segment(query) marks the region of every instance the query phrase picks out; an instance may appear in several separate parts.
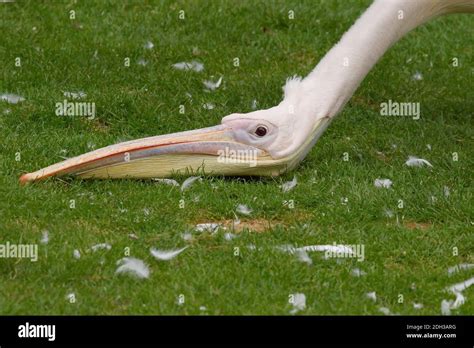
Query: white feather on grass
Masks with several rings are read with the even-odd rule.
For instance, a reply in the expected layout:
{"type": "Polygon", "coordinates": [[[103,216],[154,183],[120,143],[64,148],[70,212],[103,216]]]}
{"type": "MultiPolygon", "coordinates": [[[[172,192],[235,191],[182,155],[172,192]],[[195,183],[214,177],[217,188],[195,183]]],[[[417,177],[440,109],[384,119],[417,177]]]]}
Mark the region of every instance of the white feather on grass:
{"type": "MultiPolygon", "coordinates": [[[[353,255],[354,253],[353,249],[348,246],[342,245],[313,245],[300,247],[296,248],[291,245],[282,245],[275,248],[279,250],[294,255],[301,261],[312,265],[312,261],[307,254],[307,252],[312,252],[316,251],[321,252],[328,252],[342,254],[353,255]]],[[[327,258],[326,254],[324,258],[327,258]]]]}
{"type": "Polygon", "coordinates": [[[81,258],[81,254],[79,250],[77,249],[76,248],[73,252],[73,256],[75,259],[79,259],[81,258]]]}
{"type": "Polygon", "coordinates": [[[421,167],[425,165],[430,166],[428,167],[433,167],[432,164],[425,159],[414,157],[416,156],[409,156],[406,162],[405,161],[405,165],[412,167],[421,167]]]}
{"type": "Polygon", "coordinates": [[[474,268],[474,264],[462,263],[448,268],[448,275],[452,275],[452,274],[460,272],[460,271],[472,269],[474,268]]]}
{"type": "Polygon", "coordinates": [[[73,100],[77,99],[81,99],[87,97],[87,95],[86,93],[82,91],[74,92],[64,91],[63,93],[64,97],[73,99],[73,100]]]}
{"type": "Polygon", "coordinates": [[[185,241],[191,241],[193,238],[192,234],[188,232],[182,234],[182,239],[185,241]]]}
{"type": "Polygon", "coordinates": [[[180,190],[183,191],[187,190],[190,186],[196,182],[197,180],[202,181],[202,178],[198,176],[192,176],[188,178],[182,183],[180,190]]]}
{"type": "Polygon", "coordinates": [[[376,292],[368,292],[367,294],[366,292],[366,297],[374,301],[375,303],[377,299],[376,292]]]}
{"type": "Polygon", "coordinates": [[[11,104],[16,104],[25,100],[25,98],[21,96],[14,94],[9,93],[5,93],[0,95],[0,99],[3,101],[5,101],[11,104]]]}
{"type": "Polygon", "coordinates": [[[170,260],[174,258],[186,249],[189,247],[187,246],[184,247],[180,249],[170,250],[160,250],[153,248],[150,249],[150,252],[153,257],[158,260],[166,261],[170,260]]]}
{"type": "Polygon", "coordinates": [[[412,79],[416,81],[420,81],[423,80],[423,76],[421,72],[417,71],[412,77],[412,79]]]}
{"type": "Polygon", "coordinates": [[[224,235],[224,239],[228,241],[230,241],[236,238],[238,236],[232,233],[225,233],[224,235]]]}
{"type": "Polygon", "coordinates": [[[154,44],[150,41],[147,41],[144,45],[144,47],[145,49],[149,49],[150,50],[154,48],[154,44]]]}
{"type": "Polygon", "coordinates": [[[309,257],[308,253],[304,250],[297,250],[295,254],[296,255],[298,260],[309,265],[311,265],[313,262],[311,258],[309,257]]]}
{"type": "Polygon", "coordinates": [[[49,232],[46,230],[42,232],[42,237],[40,241],[41,244],[48,244],[49,242],[49,232]]]}
{"type": "Polygon", "coordinates": [[[164,184],[172,186],[180,186],[178,182],[176,180],[170,179],[156,178],[151,179],[157,183],[164,184]]]}
{"type": "Polygon", "coordinates": [[[413,303],[413,308],[416,309],[421,309],[423,308],[423,304],[419,303],[413,303]]]}
{"type": "Polygon", "coordinates": [[[364,276],[367,274],[365,271],[358,269],[360,268],[355,268],[351,271],[351,275],[355,277],[359,277],[364,276]]]}
{"type": "Polygon", "coordinates": [[[456,297],[455,301],[451,307],[451,309],[456,309],[458,308],[465,303],[465,298],[462,292],[473,284],[474,284],[474,277],[460,283],[455,284],[447,289],[452,292],[456,297]]]}
{"type": "Polygon", "coordinates": [[[298,248],[296,249],[301,249],[307,251],[329,251],[332,253],[350,254],[354,254],[354,252],[352,248],[348,246],[342,245],[309,245],[311,246],[306,246],[298,248]]]}
{"type": "Polygon", "coordinates": [[[144,58],[140,58],[137,62],[138,65],[144,66],[148,65],[148,60],[147,62],[144,58]]]}
{"type": "Polygon", "coordinates": [[[377,178],[374,182],[374,186],[378,188],[390,188],[392,185],[392,181],[389,179],[382,179],[377,178]]]}
{"type": "Polygon", "coordinates": [[[117,261],[118,268],[115,273],[118,274],[125,274],[133,276],[142,279],[148,278],[150,273],[149,267],[141,260],[136,258],[130,257],[126,257],[117,261]]]}
{"type": "Polygon", "coordinates": [[[455,300],[447,300],[443,299],[441,303],[441,313],[444,315],[451,315],[451,309],[457,309],[465,303],[466,299],[462,292],[474,284],[474,277],[467,280],[453,285],[445,289],[450,292],[456,296],[455,300]]]}
{"type": "Polygon", "coordinates": [[[297,293],[293,295],[293,303],[292,301],[293,308],[290,312],[290,314],[295,314],[299,311],[301,311],[305,309],[306,307],[306,298],[305,294],[301,293],[297,293]]]}
{"type": "Polygon", "coordinates": [[[197,61],[193,61],[189,62],[181,62],[174,64],[173,65],[174,68],[180,70],[188,71],[192,70],[193,71],[200,72],[204,70],[204,65],[201,63],[197,61]]]}
{"type": "Polygon", "coordinates": [[[215,90],[220,87],[220,86],[222,82],[223,78],[222,76],[215,82],[208,80],[203,81],[204,84],[206,88],[212,91],[215,90]]]}
{"type": "Polygon", "coordinates": [[[249,215],[253,212],[252,211],[247,205],[239,204],[236,209],[237,213],[244,215],[249,215]]]}
{"type": "Polygon", "coordinates": [[[252,110],[256,110],[258,105],[258,103],[256,99],[254,99],[251,104],[251,108],[252,110]]]}
{"type": "Polygon", "coordinates": [[[93,245],[91,248],[92,251],[95,252],[99,250],[105,249],[107,250],[111,250],[112,246],[110,244],[106,243],[98,243],[100,244],[93,245]]]}
{"type": "Polygon", "coordinates": [[[378,308],[380,312],[381,312],[385,315],[390,315],[391,313],[390,309],[386,307],[380,307],[378,308]]]}
{"type": "Polygon", "coordinates": [[[444,196],[447,198],[450,196],[450,190],[448,186],[444,186],[443,189],[444,196]]]}
{"type": "Polygon", "coordinates": [[[200,223],[202,224],[197,224],[194,229],[198,232],[209,232],[213,234],[217,232],[221,225],[217,223],[200,223]]]}
{"type": "Polygon", "coordinates": [[[283,183],[281,186],[280,186],[283,192],[287,192],[293,189],[297,184],[297,179],[295,175],[293,179],[294,180],[283,183]]]}
{"type": "Polygon", "coordinates": [[[443,299],[441,303],[441,314],[444,315],[451,315],[451,307],[454,301],[450,301],[443,299]]]}
{"type": "Polygon", "coordinates": [[[204,105],[203,103],[203,108],[207,110],[211,110],[215,108],[215,105],[212,103],[205,103],[204,105]]]}

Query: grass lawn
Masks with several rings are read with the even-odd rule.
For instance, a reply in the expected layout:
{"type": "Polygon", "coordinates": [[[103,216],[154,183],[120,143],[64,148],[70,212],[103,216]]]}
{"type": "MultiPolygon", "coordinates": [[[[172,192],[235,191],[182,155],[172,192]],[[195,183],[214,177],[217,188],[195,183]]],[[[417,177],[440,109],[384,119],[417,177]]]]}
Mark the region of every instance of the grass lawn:
{"type": "MultiPolygon", "coordinates": [[[[281,86],[290,74],[306,75],[370,3],[366,1],[262,1],[68,2],[45,4],[34,2],[1,4],[0,93],[20,94],[25,100],[15,105],[0,100],[0,243],[38,243],[38,260],[0,258],[0,314],[290,314],[289,294],[304,293],[307,308],[297,314],[339,314],[382,315],[380,307],[388,307],[393,314],[441,314],[441,301],[455,299],[445,288],[474,276],[472,269],[448,276],[447,268],[462,263],[474,263],[473,172],[473,36],[467,33],[472,29],[474,17],[467,15],[445,16],[415,30],[391,49],[368,76],[357,92],[299,167],[277,179],[205,177],[185,191],[152,181],[53,179],[22,187],[18,183],[19,176],[62,160],[119,141],[214,125],[226,114],[250,111],[254,99],[264,109],[281,101],[281,86]],[[332,244],[365,245],[365,259],[324,259],[321,252],[311,252],[312,266],[274,248],[286,244],[299,245],[332,244]],[[233,241],[224,239],[225,230],[215,234],[191,232],[193,239],[185,241],[182,235],[198,223],[234,220],[238,203],[252,208],[251,216],[239,216],[244,228],[233,241]],[[55,116],[55,103],[64,101],[63,91],[84,91],[96,107],[96,118],[55,116]],[[148,280],[115,274],[116,262],[128,252],[151,267],[148,280]],[[390,100],[421,103],[421,118],[380,116],[380,103],[390,100]],[[157,261],[150,255],[149,248],[169,249],[191,246],[171,261],[157,261]],[[171,64],[193,60],[204,63],[204,72],[175,70],[171,64]],[[409,167],[404,164],[410,154],[427,159],[434,167],[409,167]],[[212,92],[203,91],[203,80],[223,78],[223,86],[212,92]],[[286,194],[278,186],[296,176],[299,184],[286,194]],[[388,189],[374,187],[375,178],[390,178],[394,185],[388,189]],[[90,251],[92,244],[109,243],[112,250],[90,251]],[[44,230],[49,231],[49,244],[39,243],[44,230]],[[359,278],[351,275],[355,267],[367,273],[359,278]],[[365,295],[376,291],[376,303],[365,295]],[[215,104],[214,110],[202,108],[205,103],[215,104]],[[155,45],[151,50],[143,47],[149,40],[155,45]],[[72,256],[76,248],[82,255],[79,260],[72,256]],[[179,114],[179,105],[185,105],[185,114],[179,114]],[[293,10],[295,19],[288,19],[289,10],[293,10]],[[423,79],[412,79],[418,71],[423,79]],[[66,298],[74,292],[75,302],[66,298]],[[178,18],[182,9],[186,19],[178,18]],[[237,56],[241,65],[233,66],[237,56]],[[19,56],[21,67],[14,66],[19,56]],[[412,303],[424,305],[417,310],[412,303]]],[[[452,314],[474,314],[474,288],[463,291],[467,302],[452,314]]]]}

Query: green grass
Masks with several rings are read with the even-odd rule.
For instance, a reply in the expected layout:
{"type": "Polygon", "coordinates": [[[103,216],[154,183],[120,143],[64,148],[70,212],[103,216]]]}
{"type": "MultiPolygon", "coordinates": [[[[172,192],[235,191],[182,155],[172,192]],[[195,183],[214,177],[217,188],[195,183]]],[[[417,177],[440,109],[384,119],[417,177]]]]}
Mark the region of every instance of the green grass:
{"type": "MultiPolygon", "coordinates": [[[[272,179],[206,178],[185,191],[147,181],[112,181],[50,180],[22,187],[18,183],[19,176],[61,160],[61,156],[75,155],[118,141],[213,125],[230,112],[249,112],[254,98],[261,109],[278,104],[286,76],[307,74],[368,5],[369,1],[265,1],[91,2],[40,4],[33,2],[1,4],[0,92],[18,93],[27,99],[15,106],[0,101],[0,243],[39,243],[43,229],[49,231],[50,243],[39,245],[39,260],[35,263],[22,259],[0,259],[0,314],[289,314],[288,295],[299,292],[307,296],[307,309],[302,314],[378,314],[380,305],[400,314],[440,314],[441,299],[454,299],[444,288],[474,276],[470,270],[448,277],[447,268],[462,262],[474,263],[473,190],[473,97],[472,80],[473,36],[468,34],[474,18],[464,14],[441,18],[413,31],[384,56],[302,164],[294,172],[272,179]],[[233,218],[236,204],[246,204],[254,210],[249,219],[269,220],[278,225],[262,233],[243,231],[236,240],[226,241],[221,231],[217,235],[197,234],[191,243],[182,240],[182,233],[198,222],[217,222],[233,218]],[[323,260],[320,253],[312,253],[312,267],[290,255],[274,250],[277,245],[333,244],[365,244],[365,260],[323,260]],[[56,117],[54,103],[63,101],[63,91],[86,91],[87,101],[96,102],[97,116],[93,121],[78,117],[56,117]],[[150,279],[140,280],[114,274],[117,261],[128,247],[132,256],[142,259],[151,267],[150,279]],[[379,103],[389,100],[421,102],[421,119],[379,116],[379,103]],[[149,253],[149,247],[172,248],[188,244],[192,246],[170,262],[157,262],[149,253]],[[204,62],[205,72],[199,73],[173,70],[170,64],[194,59],[204,62]],[[203,92],[202,79],[224,75],[224,86],[212,93],[203,92]],[[409,154],[429,159],[434,168],[410,168],[403,165],[409,154]],[[283,194],[278,186],[296,175],[300,184],[292,191],[283,194]],[[392,189],[376,189],[372,182],[379,177],[393,180],[392,189]],[[87,252],[91,245],[103,242],[112,244],[111,251],[87,252]],[[350,275],[355,266],[368,273],[358,279],[350,275]],[[377,304],[365,297],[369,291],[377,291],[377,304]],[[152,51],[142,47],[148,39],[156,45],[152,51]],[[201,108],[207,101],[217,105],[212,111],[201,108]],[[424,74],[421,81],[411,80],[416,70],[424,74]],[[66,295],[74,291],[77,301],[69,304],[66,295]],[[179,294],[185,295],[185,305],[176,305],[179,294]],[[74,248],[83,252],[78,261],[72,255],[74,248]],[[294,200],[294,210],[283,204],[285,200],[294,200]],[[288,20],[287,11],[295,10],[295,20],[288,20]],[[385,217],[384,209],[393,210],[394,218],[385,217]],[[184,116],[178,113],[180,103],[187,107],[184,116]],[[69,10],[76,10],[76,20],[69,20],[69,10]],[[124,67],[124,57],[131,57],[131,67],[124,67]],[[246,249],[249,243],[258,246],[259,252],[246,249]],[[180,9],[185,11],[186,20],[177,19],[180,9]],[[136,63],[141,57],[149,62],[145,67],[136,63]],[[233,58],[240,57],[240,67],[233,67],[233,58]],[[459,67],[452,67],[452,57],[459,58],[459,67]],[[450,197],[443,196],[444,185],[450,188],[450,197]],[[413,309],[413,302],[423,303],[423,309],[413,309]],[[350,161],[342,161],[343,152],[349,153],[350,161]],[[21,58],[21,67],[14,66],[16,56],[21,58]],[[193,47],[199,47],[200,55],[193,56],[193,47]],[[140,239],[132,241],[128,234],[135,233],[140,239]],[[405,202],[402,209],[396,207],[400,198],[405,202]],[[404,303],[398,303],[398,294],[404,294],[404,303]],[[420,223],[425,228],[411,228],[413,223],[420,223]],[[185,200],[185,209],[178,208],[181,199],[185,200]],[[240,248],[240,256],[234,256],[234,247],[240,248]],[[193,95],[192,103],[186,96],[186,91],[193,95]],[[68,207],[75,200],[75,210],[68,207]],[[454,151],[460,160],[453,161],[454,151]]],[[[466,289],[467,302],[454,314],[474,314],[474,289],[466,289]]]]}

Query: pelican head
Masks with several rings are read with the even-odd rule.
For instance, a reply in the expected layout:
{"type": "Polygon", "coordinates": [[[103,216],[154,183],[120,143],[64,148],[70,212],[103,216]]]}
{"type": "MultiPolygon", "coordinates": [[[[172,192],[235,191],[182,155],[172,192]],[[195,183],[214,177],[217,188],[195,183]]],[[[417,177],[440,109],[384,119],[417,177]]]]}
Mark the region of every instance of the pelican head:
{"type": "Polygon", "coordinates": [[[55,176],[74,175],[83,178],[150,178],[167,177],[177,174],[187,174],[201,172],[212,175],[241,176],[276,176],[295,167],[305,156],[330,122],[330,117],[315,118],[310,116],[311,112],[299,100],[298,86],[301,82],[299,78],[291,78],[284,87],[285,97],[280,104],[269,109],[255,111],[247,114],[232,114],[223,118],[220,125],[200,129],[145,138],[112,145],[57,163],[32,173],[21,175],[20,182],[25,183],[55,176]]]}

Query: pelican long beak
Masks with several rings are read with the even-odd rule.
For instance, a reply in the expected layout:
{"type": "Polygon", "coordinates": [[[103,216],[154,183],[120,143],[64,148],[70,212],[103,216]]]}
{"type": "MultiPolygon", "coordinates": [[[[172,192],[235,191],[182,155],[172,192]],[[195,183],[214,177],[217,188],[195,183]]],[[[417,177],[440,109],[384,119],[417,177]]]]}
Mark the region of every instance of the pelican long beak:
{"type": "Polygon", "coordinates": [[[74,175],[84,178],[145,178],[166,177],[176,174],[187,174],[201,171],[207,174],[236,175],[278,175],[282,169],[281,165],[275,162],[268,153],[260,149],[237,142],[233,138],[231,129],[224,125],[217,126],[124,142],[99,149],[64,161],[39,170],[35,172],[22,175],[20,179],[21,184],[55,176],[74,175]]]}

